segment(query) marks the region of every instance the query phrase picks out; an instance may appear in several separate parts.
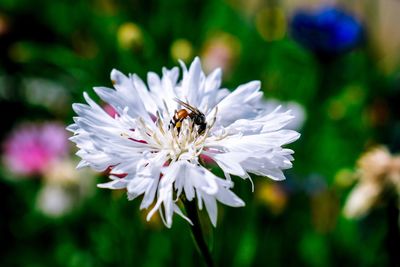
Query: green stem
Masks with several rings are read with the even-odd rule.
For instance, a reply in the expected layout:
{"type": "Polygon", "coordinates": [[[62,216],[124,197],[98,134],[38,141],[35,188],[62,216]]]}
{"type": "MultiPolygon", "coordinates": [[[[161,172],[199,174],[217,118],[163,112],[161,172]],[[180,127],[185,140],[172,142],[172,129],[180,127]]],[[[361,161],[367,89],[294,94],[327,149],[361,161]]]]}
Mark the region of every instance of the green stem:
{"type": "Polygon", "coordinates": [[[205,262],[208,267],[213,267],[214,263],[207,245],[204,239],[204,237],[201,226],[198,214],[198,212],[195,200],[191,201],[185,199],[181,202],[183,202],[188,218],[192,221],[193,225],[190,225],[191,230],[194,241],[199,252],[202,255],[205,262]]]}
{"type": "Polygon", "coordinates": [[[387,231],[386,242],[389,258],[390,266],[399,267],[400,265],[400,257],[398,251],[400,244],[400,240],[399,217],[399,212],[397,196],[390,196],[389,198],[387,210],[387,223],[388,227],[387,231]]]}

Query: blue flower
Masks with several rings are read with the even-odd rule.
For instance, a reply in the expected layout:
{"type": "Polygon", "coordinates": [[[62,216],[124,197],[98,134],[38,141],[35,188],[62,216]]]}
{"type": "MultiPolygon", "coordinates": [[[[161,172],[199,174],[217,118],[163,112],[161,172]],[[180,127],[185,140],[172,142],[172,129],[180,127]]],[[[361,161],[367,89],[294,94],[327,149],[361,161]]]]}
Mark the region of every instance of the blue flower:
{"type": "Polygon", "coordinates": [[[332,56],[344,53],[354,48],[361,43],[363,36],[363,26],[355,17],[338,8],[330,7],[313,12],[299,11],[293,17],[290,25],[292,37],[303,46],[321,56],[332,56]]]}

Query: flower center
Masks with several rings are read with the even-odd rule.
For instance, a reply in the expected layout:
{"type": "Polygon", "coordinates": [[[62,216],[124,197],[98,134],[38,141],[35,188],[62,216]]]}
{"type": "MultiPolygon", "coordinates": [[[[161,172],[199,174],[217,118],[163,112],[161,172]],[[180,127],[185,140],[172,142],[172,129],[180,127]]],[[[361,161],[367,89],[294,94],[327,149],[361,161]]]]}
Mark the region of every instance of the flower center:
{"type": "Polygon", "coordinates": [[[201,152],[203,148],[203,144],[209,131],[205,131],[200,135],[196,126],[191,119],[186,119],[181,122],[180,128],[175,127],[170,129],[172,139],[171,140],[171,158],[176,160],[183,159],[187,159],[185,160],[196,158],[201,152]]]}
{"type": "Polygon", "coordinates": [[[204,114],[200,113],[196,113],[185,118],[179,121],[180,123],[169,129],[172,137],[171,144],[171,158],[177,160],[188,160],[197,158],[201,153],[204,147],[204,143],[208,136],[210,131],[213,126],[215,122],[216,118],[217,109],[216,109],[208,123],[206,122],[206,118],[204,114]]]}
{"type": "Polygon", "coordinates": [[[201,113],[202,118],[187,115],[186,117],[173,121],[173,119],[167,123],[167,118],[162,116],[157,111],[156,119],[153,125],[140,118],[135,119],[136,127],[119,134],[122,136],[134,142],[143,143],[152,148],[153,153],[156,153],[160,151],[167,151],[169,160],[173,161],[182,160],[193,160],[199,157],[203,150],[205,141],[209,136],[210,131],[216,120],[217,109],[216,107],[207,120],[204,114],[201,113]]]}

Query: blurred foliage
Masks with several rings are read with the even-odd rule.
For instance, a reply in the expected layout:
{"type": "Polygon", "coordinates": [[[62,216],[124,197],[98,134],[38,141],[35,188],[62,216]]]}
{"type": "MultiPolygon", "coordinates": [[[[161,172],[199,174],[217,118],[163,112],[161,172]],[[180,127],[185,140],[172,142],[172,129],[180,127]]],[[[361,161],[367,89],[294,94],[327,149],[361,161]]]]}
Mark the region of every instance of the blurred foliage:
{"type": "MultiPolygon", "coordinates": [[[[279,183],[278,188],[263,188],[273,182],[255,176],[256,186],[253,194],[249,182],[236,179],[234,191],[246,202],[246,207],[235,209],[219,206],[219,219],[217,229],[205,224],[213,249],[212,253],[218,266],[394,266],[387,243],[389,233],[386,206],[377,209],[361,221],[350,221],[342,217],[341,210],[351,182],[335,179],[341,171],[353,168],[357,158],[366,147],[375,143],[387,143],[395,153],[400,147],[400,129],[398,103],[400,88],[399,75],[380,72],[372,47],[367,44],[328,60],[320,58],[294,41],[286,32],[290,16],[277,1],[266,1],[258,14],[253,14],[236,1],[130,0],[55,1],[1,0],[0,8],[0,106],[3,116],[0,134],[1,139],[20,121],[58,120],[70,124],[74,115],[70,104],[83,101],[82,92],[86,91],[94,97],[91,87],[101,85],[112,86],[108,75],[113,67],[125,73],[136,73],[145,80],[148,71],[162,72],[160,68],[176,66],[178,56],[188,63],[196,54],[206,58],[206,45],[211,37],[227,34],[236,47],[226,69],[224,86],[231,89],[249,80],[261,79],[265,97],[297,102],[304,106],[307,117],[300,140],[289,147],[296,150],[294,168],[287,172],[287,180],[279,183]],[[279,195],[258,197],[262,193],[279,195]]],[[[70,213],[58,219],[46,217],[36,209],[35,198],[43,183],[40,179],[15,180],[2,165],[0,187],[3,203],[0,207],[0,266],[52,266],[84,267],[91,266],[202,266],[202,261],[193,246],[186,221],[176,218],[171,230],[166,229],[158,218],[146,223],[144,213],[139,211],[139,201],[128,202],[124,192],[95,189],[95,194],[70,213]]],[[[105,181],[103,176],[97,180],[105,181]]]]}

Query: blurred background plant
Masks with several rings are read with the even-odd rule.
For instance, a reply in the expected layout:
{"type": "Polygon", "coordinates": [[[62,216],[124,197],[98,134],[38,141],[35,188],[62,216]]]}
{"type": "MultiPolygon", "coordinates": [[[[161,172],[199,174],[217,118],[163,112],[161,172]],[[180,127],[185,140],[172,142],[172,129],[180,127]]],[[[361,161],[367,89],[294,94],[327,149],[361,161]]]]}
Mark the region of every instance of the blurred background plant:
{"type": "Polygon", "coordinates": [[[1,239],[0,266],[203,266],[191,242],[186,223],[178,219],[171,230],[165,229],[157,216],[147,223],[138,208],[138,201],[128,202],[123,192],[97,190],[94,184],[108,180],[87,170],[75,170],[76,157],[66,139],[65,125],[72,123],[72,102],[82,102],[82,93],[100,84],[112,85],[108,75],[113,68],[143,76],[149,71],[174,66],[179,58],[188,63],[199,54],[205,69],[222,68],[224,72],[224,86],[231,89],[245,81],[259,79],[271,109],[280,104],[293,110],[298,119],[291,127],[303,133],[301,139],[290,147],[296,151],[294,168],[287,173],[288,180],[278,183],[255,177],[256,187],[253,195],[250,183],[235,183],[235,191],[248,205],[240,210],[221,206],[217,229],[207,229],[217,266],[399,266],[398,176],[398,159],[395,155],[400,149],[400,59],[399,2],[391,0],[371,1],[238,0],[192,1],[173,0],[127,1],[100,0],[86,1],[53,1],[1,0],[0,8],[0,95],[2,154],[0,189],[2,198],[0,227],[1,239]],[[367,148],[383,143],[387,148],[376,149],[358,159],[367,148]]]}

